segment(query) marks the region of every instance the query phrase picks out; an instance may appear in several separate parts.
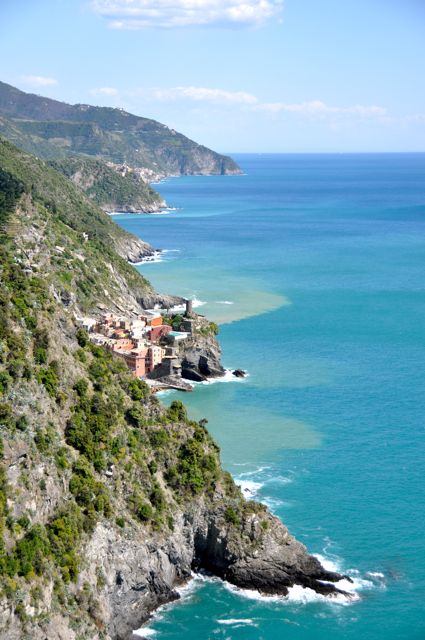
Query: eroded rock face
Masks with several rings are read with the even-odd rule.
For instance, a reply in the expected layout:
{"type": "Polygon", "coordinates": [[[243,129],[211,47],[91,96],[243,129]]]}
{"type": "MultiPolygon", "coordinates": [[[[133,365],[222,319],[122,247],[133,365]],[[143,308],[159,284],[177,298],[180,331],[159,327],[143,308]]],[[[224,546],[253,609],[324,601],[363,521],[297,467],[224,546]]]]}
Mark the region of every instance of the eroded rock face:
{"type": "Polygon", "coordinates": [[[214,336],[203,336],[197,333],[194,337],[187,340],[182,344],[181,351],[182,358],[181,362],[182,368],[182,377],[194,381],[204,381],[209,378],[220,377],[224,375],[225,371],[221,363],[221,349],[217,341],[214,336]]]}
{"type": "Polygon", "coordinates": [[[207,570],[239,587],[246,589],[254,589],[266,594],[288,595],[288,587],[296,585],[307,587],[325,595],[335,595],[342,592],[332,584],[323,584],[318,581],[336,582],[342,579],[342,575],[325,570],[317,559],[309,554],[304,546],[293,537],[279,520],[266,511],[260,512],[262,516],[254,513],[246,515],[238,527],[234,523],[230,526],[220,511],[199,523],[195,535],[195,554],[194,565],[207,570]]]}
{"type": "Polygon", "coordinates": [[[157,293],[154,291],[147,293],[143,293],[143,297],[138,298],[138,304],[145,309],[152,309],[158,307],[162,309],[167,309],[177,305],[180,305],[184,303],[184,299],[178,296],[157,293]]]}
{"type": "Polygon", "coordinates": [[[108,637],[123,640],[131,637],[132,631],[138,628],[149,616],[150,612],[162,604],[179,597],[174,588],[190,577],[191,556],[190,549],[180,527],[170,539],[164,539],[161,535],[147,536],[133,529],[120,535],[115,531],[104,526],[97,526],[86,552],[89,567],[80,578],[95,585],[100,571],[106,584],[99,601],[99,617],[108,633],[108,637]]]}
{"type": "Polygon", "coordinates": [[[177,587],[190,578],[191,570],[204,569],[244,589],[255,589],[266,594],[287,595],[289,586],[300,585],[330,596],[343,593],[331,583],[341,580],[342,576],[325,570],[316,558],[308,554],[306,548],[293,537],[279,520],[266,511],[248,514],[238,525],[226,521],[222,495],[217,495],[214,502],[207,505],[202,501],[176,516],[174,533],[167,539],[159,534],[147,537],[133,530],[121,535],[99,524],[86,550],[85,557],[89,567],[81,576],[81,580],[95,585],[100,571],[104,577],[105,587],[99,600],[97,614],[112,640],[125,640],[148,619],[152,611],[162,604],[178,598],[177,587]]]}
{"type": "Polygon", "coordinates": [[[131,263],[137,263],[149,256],[154,256],[155,250],[150,244],[139,239],[134,236],[124,236],[116,241],[116,249],[119,255],[131,263]]]}

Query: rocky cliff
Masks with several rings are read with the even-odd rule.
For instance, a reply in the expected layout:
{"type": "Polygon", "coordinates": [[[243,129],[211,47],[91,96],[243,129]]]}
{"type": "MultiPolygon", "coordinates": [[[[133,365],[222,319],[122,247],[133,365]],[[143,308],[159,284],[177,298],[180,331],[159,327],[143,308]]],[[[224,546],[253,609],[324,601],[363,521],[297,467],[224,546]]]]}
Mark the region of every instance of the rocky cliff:
{"type": "MultiPolygon", "coordinates": [[[[132,377],[122,360],[91,343],[74,318],[82,312],[105,308],[131,314],[156,295],[148,284],[121,256],[133,238],[114,231],[113,223],[51,168],[0,141],[0,640],[126,640],[157,606],[176,597],[176,587],[188,578],[191,571],[203,568],[239,586],[285,595],[289,586],[299,584],[333,596],[339,576],[326,571],[264,506],[245,500],[231,478],[220,466],[219,450],[203,424],[190,420],[182,403],[176,400],[166,410],[143,382],[132,377]]],[[[207,358],[209,370],[220,368],[214,348],[207,358]]],[[[195,345],[189,360],[201,371],[203,366],[195,345]]],[[[199,327],[201,339],[209,340],[215,326],[199,327]]]]}
{"type": "MultiPolygon", "coordinates": [[[[190,318],[184,318],[178,315],[171,320],[173,327],[188,333],[188,337],[184,340],[174,343],[174,348],[175,356],[178,360],[181,366],[181,377],[187,380],[198,382],[206,381],[209,378],[214,378],[223,376],[225,371],[221,363],[221,347],[216,337],[218,333],[218,326],[199,314],[191,313],[190,318]],[[177,323],[181,320],[180,325],[177,323]]],[[[164,345],[167,345],[167,338],[165,338],[164,345]]]]}

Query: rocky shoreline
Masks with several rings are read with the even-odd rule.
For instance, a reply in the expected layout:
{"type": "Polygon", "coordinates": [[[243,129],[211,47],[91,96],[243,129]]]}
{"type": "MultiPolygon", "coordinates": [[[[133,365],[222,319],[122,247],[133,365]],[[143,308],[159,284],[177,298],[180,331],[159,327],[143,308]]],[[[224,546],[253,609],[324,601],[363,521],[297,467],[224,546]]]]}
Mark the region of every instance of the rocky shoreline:
{"type": "MultiPolygon", "coordinates": [[[[351,595],[332,584],[345,577],[325,570],[316,558],[308,554],[304,546],[295,540],[281,523],[269,513],[249,514],[243,520],[240,532],[236,533],[226,520],[225,510],[220,503],[224,496],[216,495],[210,505],[199,503],[189,511],[181,511],[176,518],[175,531],[167,538],[158,534],[147,539],[134,530],[123,536],[102,525],[98,525],[85,552],[88,565],[80,579],[92,585],[100,568],[106,584],[96,604],[108,637],[117,640],[128,640],[134,637],[133,632],[147,623],[157,608],[180,598],[177,589],[189,581],[195,571],[206,571],[244,589],[254,589],[263,594],[286,596],[290,587],[300,585],[328,597],[351,595]],[[268,526],[265,532],[263,522],[267,522],[268,526]]],[[[46,629],[49,639],[74,640],[75,636],[57,616],[46,629]]],[[[9,627],[8,636],[0,636],[9,640],[20,640],[21,636],[9,627]]],[[[45,639],[42,633],[33,636],[34,640],[45,639]]]]}
{"type": "Polygon", "coordinates": [[[330,598],[342,596],[350,599],[350,594],[334,585],[347,576],[325,570],[316,558],[308,554],[306,548],[294,538],[280,521],[259,505],[258,510],[244,515],[237,530],[228,520],[224,494],[216,493],[210,503],[200,501],[189,510],[181,510],[176,519],[175,531],[167,539],[158,534],[145,541],[138,536],[128,536],[126,540],[117,538],[114,532],[99,526],[95,532],[86,553],[93,567],[81,577],[93,581],[94,566],[101,566],[106,578],[107,588],[100,605],[105,614],[109,637],[118,640],[129,640],[133,632],[147,623],[157,608],[180,598],[177,589],[189,581],[195,572],[205,571],[243,589],[255,590],[265,595],[287,596],[291,587],[298,585],[330,598]]]}
{"type": "MultiPolygon", "coordinates": [[[[206,571],[239,587],[284,597],[294,584],[332,598],[347,594],[337,586],[343,576],[326,570],[265,506],[245,498],[229,474],[221,466],[219,449],[202,421],[191,420],[179,399],[166,408],[114,353],[90,342],[88,333],[75,321],[84,312],[99,315],[107,311],[132,318],[157,305],[166,310],[183,303],[182,298],[155,293],[142,275],[128,265],[155,251],[150,245],[118,229],[62,175],[0,140],[10,206],[9,217],[19,231],[4,242],[0,274],[3,359],[0,364],[2,378],[0,469],[0,640],[128,640],[160,605],[178,598],[177,588],[189,580],[193,571],[206,571]]],[[[224,375],[216,325],[190,311],[176,323],[189,336],[185,344],[175,339],[176,370],[181,369],[183,382],[218,379],[224,375]]]]}

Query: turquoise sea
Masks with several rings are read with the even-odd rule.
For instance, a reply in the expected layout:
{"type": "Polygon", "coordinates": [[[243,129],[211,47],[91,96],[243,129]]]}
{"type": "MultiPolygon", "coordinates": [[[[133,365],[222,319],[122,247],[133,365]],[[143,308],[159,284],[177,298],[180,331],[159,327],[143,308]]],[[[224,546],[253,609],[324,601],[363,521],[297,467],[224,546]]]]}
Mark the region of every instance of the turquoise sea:
{"type": "Polygon", "coordinates": [[[166,252],[162,261],[137,267],[161,291],[190,296],[205,304],[197,310],[220,323],[224,366],[245,368],[250,374],[245,380],[196,386],[195,392],[182,397],[194,418],[207,417],[211,431],[221,447],[223,463],[239,480],[248,494],[266,502],[308,549],[353,576],[357,599],[350,604],[325,601],[296,589],[287,600],[267,599],[235,590],[217,580],[197,579],[187,588],[179,602],[162,608],[146,632],[159,640],[201,639],[258,640],[422,640],[425,634],[425,154],[378,155],[234,155],[246,174],[232,177],[187,177],[168,180],[157,187],[174,211],[167,215],[116,215],[116,222],[166,252]]]}

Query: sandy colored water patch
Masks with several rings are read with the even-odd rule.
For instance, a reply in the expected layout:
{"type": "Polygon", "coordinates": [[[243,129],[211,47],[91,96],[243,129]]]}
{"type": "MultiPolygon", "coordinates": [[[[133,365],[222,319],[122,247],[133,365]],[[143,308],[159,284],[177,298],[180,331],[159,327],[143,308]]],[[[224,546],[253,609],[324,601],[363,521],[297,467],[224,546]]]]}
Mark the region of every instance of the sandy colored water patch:
{"type": "Polygon", "coordinates": [[[284,296],[255,289],[239,289],[236,293],[233,292],[232,300],[218,301],[207,302],[202,311],[209,319],[219,324],[226,324],[234,322],[273,311],[283,306],[291,304],[290,300],[284,296]]]}
{"type": "Polygon", "coordinates": [[[267,291],[259,279],[250,278],[219,266],[214,267],[192,262],[184,258],[150,265],[148,271],[143,264],[138,268],[150,281],[156,290],[162,293],[171,293],[187,298],[200,300],[205,303],[199,312],[218,324],[226,324],[266,313],[291,304],[290,300],[283,295],[267,291]]]}
{"type": "MultiPolygon", "coordinates": [[[[184,398],[191,418],[197,420],[208,418],[208,429],[221,447],[223,461],[227,469],[239,464],[260,464],[265,460],[271,460],[276,453],[283,449],[309,449],[321,447],[322,442],[321,435],[308,423],[292,417],[280,415],[269,410],[266,405],[258,407],[250,403],[244,403],[239,396],[241,385],[229,383],[225,385],[198,386],[193,393],[184,398]]],[[[171,394],[165,400],[168,405],[177,395],[171,394]]]]}

